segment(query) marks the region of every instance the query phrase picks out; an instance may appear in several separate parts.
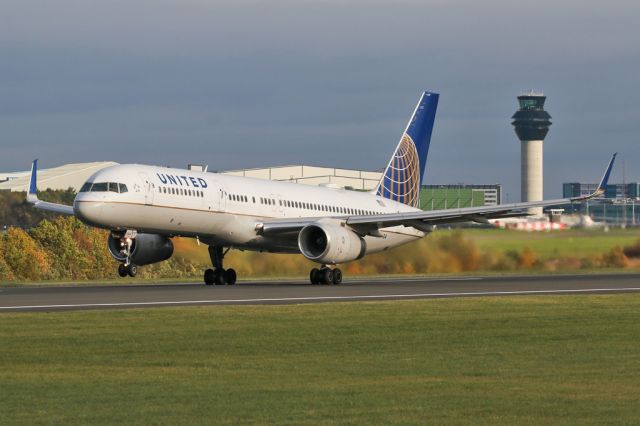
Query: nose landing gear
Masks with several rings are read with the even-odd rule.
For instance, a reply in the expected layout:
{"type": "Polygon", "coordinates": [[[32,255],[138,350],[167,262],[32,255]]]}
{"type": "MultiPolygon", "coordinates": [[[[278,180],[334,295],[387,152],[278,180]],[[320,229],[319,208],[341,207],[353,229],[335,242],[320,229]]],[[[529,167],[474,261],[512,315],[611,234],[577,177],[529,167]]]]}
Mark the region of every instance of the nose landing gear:
{"type": "Polygon", "coordinates": [[[322,284],[326,285],[331,284],[337,285],[341,284],[342,280],[342,271],[338,268],[332,269],[324,265],[319,269],[314,267],[310,272],[310,280],[311,284],[322,284]]]}
{"type": "Polygon", "coordinates": [[[223,265],[223,259],[230,249],[223,250],[223,247],[217,246],[209,246],[208,250],[214,269],[207,269],[204,273],[204,281],[206,285],[225,285],[223,284],[233,285],[236,283],[237,277],[236,271],[232,268],[224,270],[223,265]]]}
{"type": "Polygon", "coordinates": [[[118,266],[118,273],[120,277],[127,277],[125,276],[135,277],[137,274],[137,266],[131,262],[133,241],[137,234],[137,231],[129,230],[120,238],[120,254],[125,257],[125,261],[118,266]]]}

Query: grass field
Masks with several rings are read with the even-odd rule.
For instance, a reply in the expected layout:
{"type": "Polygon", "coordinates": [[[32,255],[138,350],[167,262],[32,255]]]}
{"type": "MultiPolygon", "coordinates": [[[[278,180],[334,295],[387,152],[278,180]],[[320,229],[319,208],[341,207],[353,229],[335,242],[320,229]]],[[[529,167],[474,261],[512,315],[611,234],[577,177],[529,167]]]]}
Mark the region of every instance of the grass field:
{"type": "Polygon", "coordinates": [[[601,229],[574,229],[555,232],[524,232],[507,230],[465,229],[463,234],[476,244],[480,249],[497,251],[520,250],[527,247],[543,259],[565,256],[573,256],[580,257],[601,254],[615,247],[632,246],[640,237],[640,229],[621,229],[617,228],[606,232],[601,229]]]}
{"type": "Polygon", "coordinates": [[[424,423],[597,424],[608,423],[637,424],[640,420],[640,295],[622,295],[449,299],[393,302],[266,306],[213,307],[16,314],[0,315],[0,411],[3,424],[66,423],[265,423],[310,424],[424,423]]]}

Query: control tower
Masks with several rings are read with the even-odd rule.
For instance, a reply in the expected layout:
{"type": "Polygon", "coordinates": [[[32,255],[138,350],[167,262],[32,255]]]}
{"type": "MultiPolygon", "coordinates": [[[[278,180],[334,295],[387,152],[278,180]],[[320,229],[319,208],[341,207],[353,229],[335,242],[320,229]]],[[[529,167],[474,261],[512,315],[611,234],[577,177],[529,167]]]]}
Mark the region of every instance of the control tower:
{"type": "MultiPolygon", "coordinates": [[[[521,142],[521,197],[523,202],[530,201],[539,201],[543,199],[543,142],[551,124],[550,115],[543,109],[546,98],[543,93],[532,91],[518,96],[518,100],[520,108],[512,117],[515,131],[521,142]]],[[[533,208],[528,211],[533,215],[542,215],[542,208],[533,208]]]]}

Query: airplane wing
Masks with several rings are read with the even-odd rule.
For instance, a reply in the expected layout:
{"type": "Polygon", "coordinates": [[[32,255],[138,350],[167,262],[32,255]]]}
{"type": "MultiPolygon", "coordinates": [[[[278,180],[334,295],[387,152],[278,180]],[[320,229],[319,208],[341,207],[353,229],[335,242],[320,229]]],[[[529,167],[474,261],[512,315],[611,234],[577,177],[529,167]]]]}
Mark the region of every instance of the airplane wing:
{"type": "Polygon", "coordinates": [[[37,196],[37,159],[35,159],[32,164],[30,183],[26,198],[27,202],[33,204],[36,208],[48,211],[69,215],[74,215],[73,207],[66,205],[47,202],[39,200],[37,196]]]}
{"type": "MultiPolygon", "coordinates": [[[[551,200],[505,204],[500,205],[427,211],[420,211],[390,214],[374,215],[360,215],[335,218],[351,228],[360,235],[381,236],[379,229],[402,225],[408,227],[412,227],[425,232],[433,230],[435,225],[441,224],[465,222],[488,223],[488,219],[528,216],[527,209],[535,207],[545,207],[584,201],[602,195],[606,188],[617,153],[612,157],[602,178],[597,188],[593,193],[586,196],[551,200]]],[[[297,232],[305,226],[322,218],[316,217],[306,218],[275,220],[268,220],[258,224],[255,229],[260,234],[267,235],[274,234],[283,234],[297,232]]]]}

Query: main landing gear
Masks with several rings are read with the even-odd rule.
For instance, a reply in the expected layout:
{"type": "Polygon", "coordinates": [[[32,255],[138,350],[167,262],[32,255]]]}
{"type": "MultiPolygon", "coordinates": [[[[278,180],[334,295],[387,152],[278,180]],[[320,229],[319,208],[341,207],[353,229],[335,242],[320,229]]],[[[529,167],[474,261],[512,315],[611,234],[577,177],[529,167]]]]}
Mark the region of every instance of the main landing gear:
{"type": "Polygon", "coordinates": [[[135,277],[137,273],[137,266],[133,264],[129,264],[128,266],[125,266],[125,264],[120,264],[118,267],[118,273],[120,277],[127,277],[125,276],[135,277]]]}
{"type": "Polygon", "coordinates": [[[215,269],[207,269],[204,274],[204,281],[206,285],[225,285],[223,284],[233,285],[236,283],[237,275],[235,270],[230,268],[225,270],[223,267],[223,261],[226,254],[229,250],[223,250],[223,247],[217,246],[209,246],[208,249],[212,264],[215,269]]]}
{"type": "Polygon", "coordinates": [[[341,284],[342,280],[342,271],[338,268],[332,269],[328,267],[323,265],[320,269],[314,267],[310,272],[310,282],[313,284],[322,284],[326,285],[331,284],[337,285],[341,284]]]}

